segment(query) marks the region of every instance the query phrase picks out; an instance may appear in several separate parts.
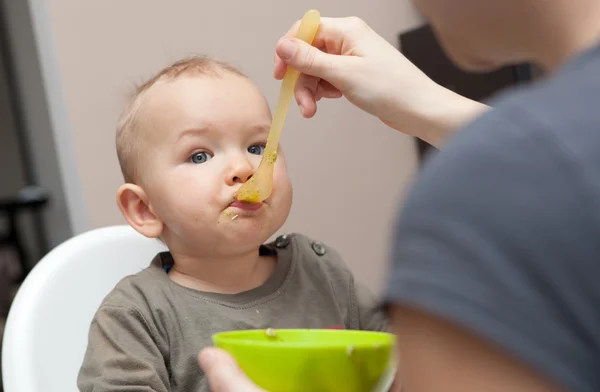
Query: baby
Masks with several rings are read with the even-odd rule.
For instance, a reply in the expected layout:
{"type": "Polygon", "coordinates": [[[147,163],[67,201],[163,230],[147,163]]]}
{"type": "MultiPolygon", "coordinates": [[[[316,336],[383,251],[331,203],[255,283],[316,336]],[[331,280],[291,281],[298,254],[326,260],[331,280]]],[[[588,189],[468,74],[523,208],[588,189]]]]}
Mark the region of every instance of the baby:
{"type": "Polygon", "coordinates": [[[157,255],[145,270],[123,279],[105,299],[95,315],[89,333],[89,344],[78,379],[80,391],[209,391],[208,383],[197,364],[197,355],[202,348],[212,344],[211,337],[215,332],[243,329],[286,328],[337,328],[385,331],[386,323],[368,292],[356,284],[351,273],[337,253],[325,245],[298,234],[280,236],[272,243],[264,244],[285,222],[292,204],[292,187],[287,172],[285,158],[281,152],[275,165],[272,195],[262,203],[249,204],[235,200],[236,191],[253,175],[260,162],[270,127],[271,115],[268,104],[256,86],[238,70],[227,64],[206,57],[195,57],[180,61],[166,68],[138,88],[119,121],[116,146],[125,182],[117,191],[117,203],[128,223],[145,237],[161,239],[170,250],[157,255]]]}

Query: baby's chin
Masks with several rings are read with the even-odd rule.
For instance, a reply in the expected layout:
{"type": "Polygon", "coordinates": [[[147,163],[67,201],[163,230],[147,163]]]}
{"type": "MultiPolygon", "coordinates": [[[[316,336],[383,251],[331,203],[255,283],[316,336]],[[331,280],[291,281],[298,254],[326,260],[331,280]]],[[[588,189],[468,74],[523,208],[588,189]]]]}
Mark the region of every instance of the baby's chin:
{"type": "Polygon", "coordinates": [[[273,220],[256,220],[251,217],[241,215],[237,216],[235,215],[230,218],[230,222],[222,224],[221,231],[225,241],[231,247],[235,248],[240,247],[258,247],[263,244],[277,232],[282,226],[285,219],[281,220],[281,222],[273,220]]]}
{"type": "Polygon", "coordinates": [[[285,220],[283,216],[258,216],[237,211],[231,214],[226,210],[219,218],[218,222],[212,228],[187,226],[188,233],[182,235],[187,238],[184,244],[180,242],[179,246],[186,246],[187,250],[179,249],[189,254],[194,254],[198,257],[206,256],[210,253],[214,256],[230,257],[236,254],[242,254],[256,250],[276,233],[281,227],[285,220]]]}
{"type": "Polygon", "coordinates": [[[192,257],[203,258],[230,258],[256,251],[276,232],[272,230],[257,229],[252,231],[238,229],[229,232],[209,235],[198,235],[194,234],[188,237],[187,245],[181,243],[173,249],[168,242],[166,245],[172,252],[185,254],[192,257]]]}

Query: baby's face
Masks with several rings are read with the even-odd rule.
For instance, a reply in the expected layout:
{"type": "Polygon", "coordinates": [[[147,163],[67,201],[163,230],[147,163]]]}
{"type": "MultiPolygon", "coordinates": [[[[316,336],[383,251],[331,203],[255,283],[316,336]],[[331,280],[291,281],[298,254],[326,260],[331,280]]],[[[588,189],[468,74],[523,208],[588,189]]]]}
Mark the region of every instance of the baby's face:
{"type": "Polygon", "coordinates": [[[142,165],[143,183],[152,211],[163,221],[165,228],[162,237],[172,251],[199,253],[205,255],[209,252],[235,252],[260,245],[284,224],[291,208],[292,188],[287,172],[284,156],[280,154],[275,166],[272,195],[261,204],[248,206],[233,202],[236,192],[253,174],[259,165],[270,128],[271,116],[268,106],[260,92],[248,79],[235,75],[225,74],[221,77],[182,77],[173,81],[155,85],[147,93],[140,109],[140,124],[144,161],[142,165]]]}

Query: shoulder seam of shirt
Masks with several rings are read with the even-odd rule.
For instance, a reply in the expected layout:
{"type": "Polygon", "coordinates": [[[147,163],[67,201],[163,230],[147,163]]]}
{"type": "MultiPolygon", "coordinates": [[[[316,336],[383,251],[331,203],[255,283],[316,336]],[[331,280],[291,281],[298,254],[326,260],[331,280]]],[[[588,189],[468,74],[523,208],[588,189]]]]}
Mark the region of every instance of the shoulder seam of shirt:
{"type": "MultiPolygon", "coordinates": [[[[323,244],[326,248],[328,253],[330,252],[334,255],[333,257],[338,258],[341,262],[340,264],[333,262],[328,262],[320,256],[315,253],[311,257],[311,259],[315,259],[315,264],[323,265],[330,270],[335,271],[340,274],[346,275],[349,283],[347,289],[350,291],[345,295],[349,298],[348,303],[349,311],[346,319],[346,323],[351,326],[354,325],[359,325],[358,307],[354,292],[355,284],[354,275],[345,262],[337,250],[318,240],[300,233],[293,233],[291,236],[296,246],[299,241],[307,241],[311,245],[313,241],[323,244]]],[[[327,279],[327,282],[337,302],[342,303],[339,297],[339,292],[334,289],[331,279],[327,279]]]]}

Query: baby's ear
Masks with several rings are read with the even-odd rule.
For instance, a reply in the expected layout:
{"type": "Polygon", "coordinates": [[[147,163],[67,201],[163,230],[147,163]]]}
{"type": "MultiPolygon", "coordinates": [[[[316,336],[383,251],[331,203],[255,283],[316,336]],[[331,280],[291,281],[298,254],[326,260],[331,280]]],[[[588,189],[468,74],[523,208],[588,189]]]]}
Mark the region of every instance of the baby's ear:
{"type": "Polygon", "coordinates": [[[126,183],[119,188],[117,192],[117,203],[123,215],[130,225],[137,231],[143,235],[150,238],[157,238],[162,234],[164,226],[162,221],[154,212],[150,204],[146,193],[140,186],[130,183],[126,183]]]}

